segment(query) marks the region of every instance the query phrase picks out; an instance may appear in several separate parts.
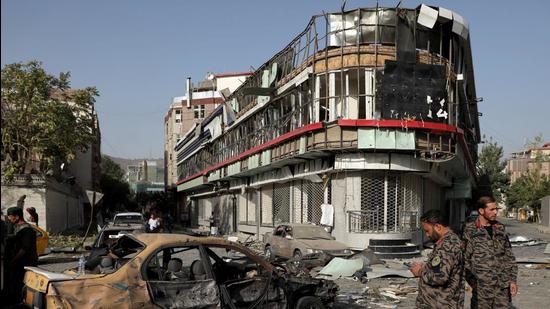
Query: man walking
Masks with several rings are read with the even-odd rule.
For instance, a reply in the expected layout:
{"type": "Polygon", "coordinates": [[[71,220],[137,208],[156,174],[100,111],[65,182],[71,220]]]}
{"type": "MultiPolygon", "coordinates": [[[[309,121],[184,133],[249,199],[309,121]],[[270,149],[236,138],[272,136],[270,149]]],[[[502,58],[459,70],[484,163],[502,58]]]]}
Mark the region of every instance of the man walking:
{"type": "Polygon", "coordinates": [[[18,207],[12,207],[7,210],[8,219],[14,227],[14,234],[8,240],[11,244],[10,248],[12,248],[10,254],[6,254],[6,266],[9,267],[9,277],[7,281],[9,288],[9,294],[8,302],[13,303],[18,303],[21,299],[21,294],[25,271],[24,266],[36,266],[38,259],[36,245],[36,233],[32,227],[23,218],[23,209],[18,207]]]}
{"type": "Polygon", "coordinates": [[[429,254],[427,263],[413,263],[410,270],[416,277],[419,277],[419,284],[418,295],[416,301],[416,308],[463,308],[464,300],[464,273],[463,244],[461,240],[449,227],[447,221],[443,216],[439,210],[429,210],[420,218],[422,228],[426,234],[435,244],[433,251],[429,254]]]}
{"type": "Polygon", "coordinates": [[[508,237],[503,225],[496,221],[497,207],[495,201],[492,197],[483,196],[479,199],[477,204],[479,216],[476,221],[466,224],[463,235],[466,247],[465,258],[466,279],[473,290],[471,304],[471,308],[512,308],[511,297],[517,295],[517,274],[518,270],[508,237]]]}

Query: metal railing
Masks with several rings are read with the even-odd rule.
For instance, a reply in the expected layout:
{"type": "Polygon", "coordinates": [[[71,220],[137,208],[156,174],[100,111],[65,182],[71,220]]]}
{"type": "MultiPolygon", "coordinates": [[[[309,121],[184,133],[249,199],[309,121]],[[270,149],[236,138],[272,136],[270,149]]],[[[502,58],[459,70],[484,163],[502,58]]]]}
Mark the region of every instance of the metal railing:
{"type": "Polygon", "coordinates": [[[415,231],[419,229],[418,220],[418,211],[404,211],[397,214],[399,218],[399,224],[389,226],[384,224],[384,212],[375,210],[350,210],[352,211],[347,211],[349,232],[358,233],[371,233],[394,232],[406,232],[415,231]]]}

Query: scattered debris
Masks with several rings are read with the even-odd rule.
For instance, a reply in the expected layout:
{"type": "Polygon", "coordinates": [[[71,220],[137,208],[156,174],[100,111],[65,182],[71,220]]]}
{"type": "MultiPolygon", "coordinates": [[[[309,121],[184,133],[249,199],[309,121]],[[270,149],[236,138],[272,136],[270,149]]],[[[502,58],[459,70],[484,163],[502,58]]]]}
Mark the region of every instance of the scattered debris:
{"type": "Polygon", "coordinates": [[[405,285],[401,284],[390,284],[389,287],[385,287],[375,288],[369,291],[369,296],[371,300],[369,304],[377,306],[375,308],[397,308],[397,304],[401,303],[402,300],[409,298],[411,294],[416,294],[418,290],[416,286],[405,285]]]}
{"type": "Polygon", "coordinates": [[[525,258],[516,258],[516,263],[519,264],[550,264],[550,258],[546,258],[542,257],[543,258],[533,257],[529,257],[525,258]]]}
{"type": "Polygon", "coordinates": [[[541,244],[545,244],[547,243],[539,239],[535,239],[522,236],[514,236],[509,238],[512,247],[533,246],[539,245],[541,244]]]}
{"type": "Polygon", "coordinates": [[[355,272],[363,268],[363,260],[359,258],[355,259],[349,259],[340,258],[336,257],[329,262],[319,273],[319,276],[328,276],[327,280],[328,279],[337,279],[341,277],[352,277],[355,272]]]}
{"type": "Polygon", "coordinates": [[[359,258],[362,259],[364,267],[376,264],[384,264],[384,262],[377,257],[373,250],[372,250],[368,248],[363,250],[348,257],[348,259],[355,259],[359,258]]]}
{"type": "Polygon", "coordinates": [[[547,245],[544,251],[544,254],[549,255],[550,255],[550,244],[547,244],[547,245]]]}

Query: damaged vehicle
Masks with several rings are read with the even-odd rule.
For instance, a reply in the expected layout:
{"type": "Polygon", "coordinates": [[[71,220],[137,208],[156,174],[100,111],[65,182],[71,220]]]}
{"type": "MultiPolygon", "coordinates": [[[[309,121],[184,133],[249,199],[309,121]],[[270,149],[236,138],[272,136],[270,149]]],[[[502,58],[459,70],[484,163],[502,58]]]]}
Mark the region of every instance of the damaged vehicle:
{"type": "Polygon", "coordinates": [[[264,241],[265,245],[264,249],[265,255],[268,260],[278,257],[301,259],[305,256],[316,255],[326,255],[332,257],[346,257],[353,253],[349,247],[342,243],[337,241],[321,226],[309,224],[301,224],[288,223],[281,224],[274,228],[273,232],[269,232],[264,235],[264,241]]]}
{"type": "Polygon", "coordinates": [[[63,273],[53,273],[37,267],[28,267],[25,277],[24,304],[32,308],[229,308],[321,308],[333,302],[337,291],[337,285],[330,281],[303,276],[298,277],[287,272],[282,268],[276,267],[242,245],[218,238],[201,238],[178,234],[144,234],[134,235],[122,235],[102,259],[97,273],[70,270],[63,273]]]}
{"type": "Polygon", "coordinates": [[[86,261],[85,265],[86,269],[90,270],[96,267],[99,263],[100,257],[106,255],[108,252],[110,247],[116,243],[121,236],[128,234],[138,234],[146,232],[144,225],[127,223],[125,224],[114,224],[105,226],[99,233],[93,244],[90,246],[86,246],[85,249],[90,251],[90,254],[86,257],[86,261]]]}

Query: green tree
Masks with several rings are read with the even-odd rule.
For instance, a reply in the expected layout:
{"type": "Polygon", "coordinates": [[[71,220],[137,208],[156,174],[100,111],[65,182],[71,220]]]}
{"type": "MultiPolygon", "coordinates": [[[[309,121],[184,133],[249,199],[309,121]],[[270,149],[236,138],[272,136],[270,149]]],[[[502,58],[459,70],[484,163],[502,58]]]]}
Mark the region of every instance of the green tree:
{"type": "Polygon", "coordinates": [[[95,97],[99,95],[97,89],[93,87],[75,90],[69,88],[70,82],[70,73],[60,73],[57,78],[49,74],[42,68],[42,63],[34,60],[24,64],[20,63],[8,64],[1,69],[1,106],[2,146],[1,150],[2,168],[2,173],[5,179],[10,179],[16,174],[23,174],[31,172],[31,168],[44,172],[53,168],[55,163],[69,162],[75,158],[77,151],[85,152],[95,139],[93,105],[95,101],[95,97]]]}
{"type": "Polygon", "coordinates": [[[101,169],[100,188],[104,196],[102,200],[104,210],[111,213],[120,208],[125,209],[131,204],[131,195],[129,185],[123,178],[124,176],[124,172],[120,166],[107,156],[103,155],[101,163],[101,169]]]}
{"type": "Polygon", "coordinates": [[[533,209],[537,218],[541,205],[541,198],[550,194],[550,176],[542,173],[542,163],[550,160],[549,156],[535,149],[542,145],[543,137],[541,133],[531,140],[528,140],[525,145],[526,152],[530,151],[529,155],[532,160],[528,163],[529,167],[528,171],[514,182],[510,187],[506,195],[507,201],[507,209],[529,207],[533,209]]]}
{"type": "Polygon", "coordinates": [[[503,147],[499,146],[497,142],[493,142],[490,138],[482,148],[477,163],[476,170],[479,182],[480,191],[481,195],[492,195],[499,203],[502,199],[502,193],[504,193],[508,187],[510,182],[510,177],[505,171],[506,163],[503,159],[503,147]]]}
{"type": "Polygon", "coordinates": [[[510,187],[506,195],[507,208],[511,209],[514,208],[518,208],[529,207],[533,209],[537,218],[541,205],[541,198],[550,194],[550,177],[540,173],[537,169],[529,171],[524,175],[517,179],[510,187]]]}

